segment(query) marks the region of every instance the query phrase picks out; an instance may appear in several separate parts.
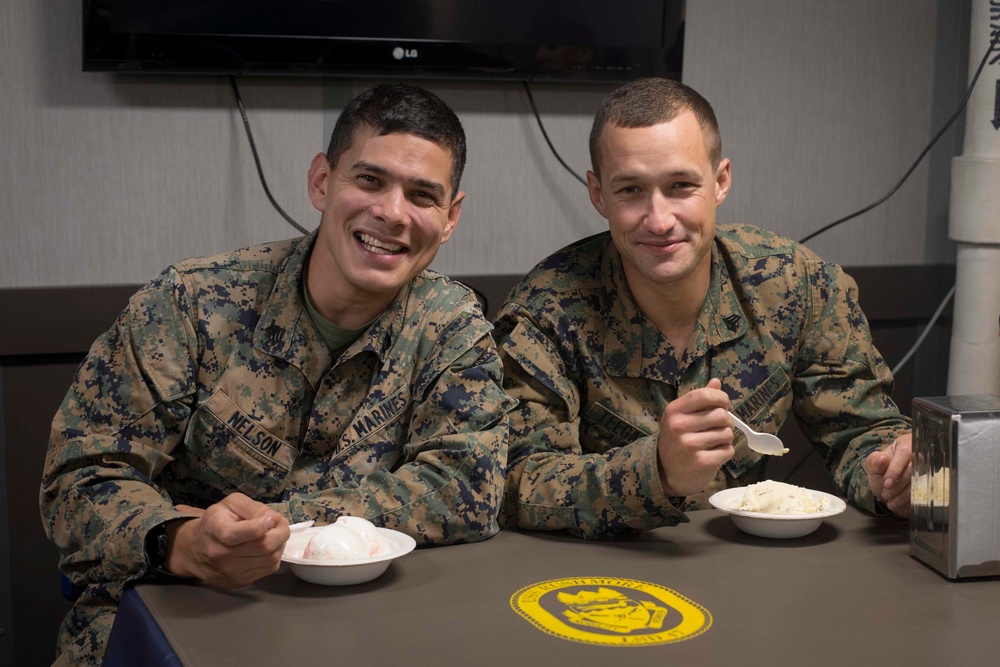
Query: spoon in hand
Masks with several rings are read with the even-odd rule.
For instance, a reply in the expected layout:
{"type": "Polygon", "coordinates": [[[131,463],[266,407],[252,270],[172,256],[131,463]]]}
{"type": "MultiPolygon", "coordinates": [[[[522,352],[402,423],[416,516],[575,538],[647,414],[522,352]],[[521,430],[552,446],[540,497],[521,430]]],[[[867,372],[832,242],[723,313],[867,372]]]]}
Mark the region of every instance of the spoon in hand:
{"type": "Polygon", "coordinates": [[[756,432],[734,414],[730,412],[730,416],[737,427],[746,435],[748,447],[754,451],[766,455],[781,456],[789,451],[782,443],[778,437],[772,434],[756,432]]]}

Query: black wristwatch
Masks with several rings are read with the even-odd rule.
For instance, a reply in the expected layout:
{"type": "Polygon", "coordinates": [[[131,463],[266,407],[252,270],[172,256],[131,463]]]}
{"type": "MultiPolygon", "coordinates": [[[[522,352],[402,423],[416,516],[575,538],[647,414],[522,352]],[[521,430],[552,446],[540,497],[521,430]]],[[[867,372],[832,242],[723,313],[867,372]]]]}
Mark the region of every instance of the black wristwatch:
{"type": "Polygon", "coordinates": [[[145,541],[145,552],[150,568],[150,573],[166,574],[170,574],[165,568],[165,563],[167,556],[169,541],[169,537],[166,529],[167,521],[156,526],[147,533],[145,541]]]}

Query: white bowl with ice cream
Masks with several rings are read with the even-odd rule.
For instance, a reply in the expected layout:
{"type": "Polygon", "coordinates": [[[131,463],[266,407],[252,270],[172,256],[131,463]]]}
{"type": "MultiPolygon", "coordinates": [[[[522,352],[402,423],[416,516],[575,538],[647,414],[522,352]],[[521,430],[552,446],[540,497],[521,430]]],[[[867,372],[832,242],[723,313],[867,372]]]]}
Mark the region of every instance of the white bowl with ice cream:
{"type": "Polygon", "coordinates": [[[773,481],[767,481],[745,487],[735,487],[715,493],[708,499],[713,507],[729,514],[736,526],[745,533],[767,538],[793,538],[805,536],[815,531],[822,523],[824,519],[842,513],[846,508],[846,504],[842,498],[822,492],[773,481]]]}
{"type": "Polygon", "coordinates": [[[362,583],[375,579],[386,571],[391,561],[412,551],[416,545],[414,538],[401,532],[375,526],[366,520],[358,517],[341,516],[335,523],[293,532],[286,543],[282,557],[296,576],[307,582],[324,585],[346,585],[362,583]]]}

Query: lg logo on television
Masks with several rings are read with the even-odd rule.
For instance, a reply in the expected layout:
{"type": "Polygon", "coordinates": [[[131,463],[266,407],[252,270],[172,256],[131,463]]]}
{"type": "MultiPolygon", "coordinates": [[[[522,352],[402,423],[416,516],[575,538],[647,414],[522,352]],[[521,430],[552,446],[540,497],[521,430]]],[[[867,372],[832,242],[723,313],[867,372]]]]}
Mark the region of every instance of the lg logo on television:
{"type": "Polygon", "coordinates": [[[395,47],[392,53],[393,57],[397,60],[401,60],[405,58],[418,58],[418,53],[417,49],[405,49],[401,47],[395,47]]]}

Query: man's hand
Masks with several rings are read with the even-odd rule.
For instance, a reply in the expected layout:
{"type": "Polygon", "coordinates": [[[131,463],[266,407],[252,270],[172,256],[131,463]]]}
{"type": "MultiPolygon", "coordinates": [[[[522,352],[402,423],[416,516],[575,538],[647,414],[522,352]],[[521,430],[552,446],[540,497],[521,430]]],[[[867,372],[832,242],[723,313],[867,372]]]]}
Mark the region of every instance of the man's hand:
{"type": "Polygon", "coordinates": [[[883,450],[874,452],[867,457],[864,463],[870,486],[875,497],[883,501],[894,514],[904,518],[909,518],[911,513],[910,486],[912,470],[912,452],[911,433],[900,437],[883,450]]]}
{"type": "Polygon", "coordinates": [[[195,577],[218,588],[238,588],[246,586],[278,569],[283,548],[290,534],[288,523],[283,516],[261,503],[235,492],[203,511],[183,506],[177,507],[190,513],[201,513],[198,518],[173,522],[167,528],[170,541],[165,566],[167,570],[180,576],[195,577]]]}
{"type": "Polygon", "coordinates": [[[668,404],[660,418],[660,430],[657,443],[660,480],[666,495],[676,497],[683,497],[699,493],[704,490],[723,464],[733,456],[733,433],[728,415],[730,400],[727,394],[721,390],[721,381],[713,378],[705,388],[694,390],[668,404]]]}

